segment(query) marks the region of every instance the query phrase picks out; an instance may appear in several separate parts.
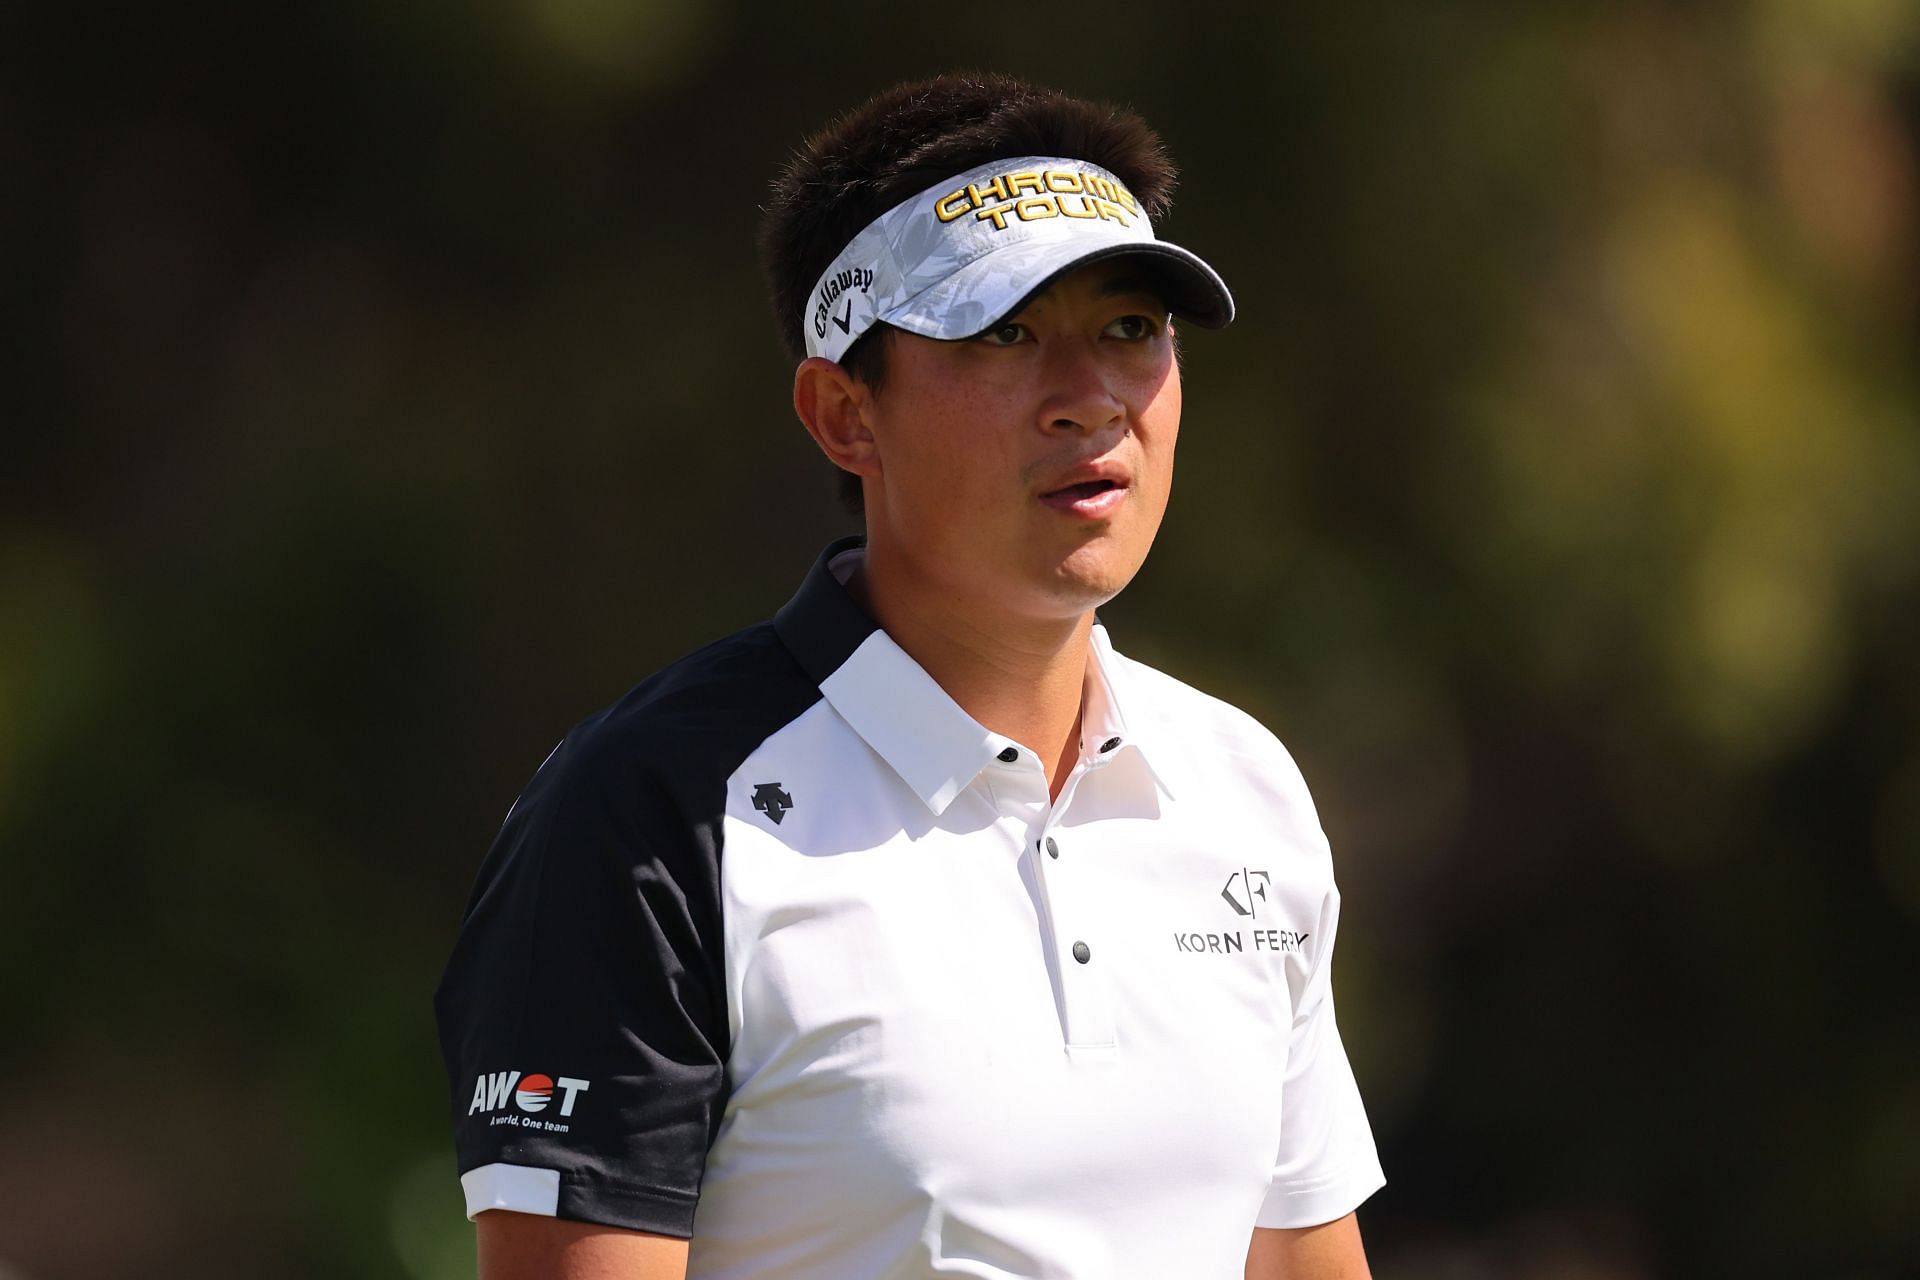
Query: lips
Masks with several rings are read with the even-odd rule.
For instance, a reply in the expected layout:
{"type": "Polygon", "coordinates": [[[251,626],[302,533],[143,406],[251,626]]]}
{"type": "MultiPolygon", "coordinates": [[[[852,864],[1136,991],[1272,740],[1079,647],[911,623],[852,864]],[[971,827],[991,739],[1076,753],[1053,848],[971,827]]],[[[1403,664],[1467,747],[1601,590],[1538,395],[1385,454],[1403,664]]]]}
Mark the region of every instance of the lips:
{"type": "Polygon", "coordinates": [[[1077,479],[1050,489],[1040,495],[1041,503],[1060,513],[1077,518],[1095,520],[1107,518],[1122,504],[1131,489],[1123,474],[1096,474],[1088,478],[1077,479]]]}
{"type": "Polygon", "coordinates": [[[1117,483],[1111,480],[1102,479],[1069,485],[1046,494],[1043,498],[1064,498],[1075,501],[1118,487],[1117,483]]]}

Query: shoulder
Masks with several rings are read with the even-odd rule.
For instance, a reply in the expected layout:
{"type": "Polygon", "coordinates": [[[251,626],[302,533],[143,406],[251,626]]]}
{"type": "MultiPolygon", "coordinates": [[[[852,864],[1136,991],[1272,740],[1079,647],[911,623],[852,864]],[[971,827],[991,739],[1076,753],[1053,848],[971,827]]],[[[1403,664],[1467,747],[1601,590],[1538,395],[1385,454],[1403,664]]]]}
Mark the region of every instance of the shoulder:
{"type": "Polygon", "coordinates": [[[559,831],[564,843],[577,844],[581,833],[596,833],[601,841],[628,848],[668,849],[691,836],[705,847],[723,808],[727,779],[761,742],[819,701],[820,693],[769,624],[760,624],[708,644],[642,680],[616,702],[575,724],[542,763],[509,812],[501,835],[559,831]]]}
{"type": "Polygon", "coordinates": [[[578,722],[552,750],[510,808],[478,872],[467,908],[468,923],[493,921],[530,940],[547,920],[576,922],[618,918],[634,889],[683,902],[713,899],[717,882],[727,778],[760,741],[809,707],[820,695],[768,623],[716,640],[646,678],[614,704],[578,722]]]}
{"type": "Polygon", "coordinates": [[[1253,715],[1174,676],[1109,648],[1129,721],[1143,720],[1156,731],[1178,739],[1207,742],[1214,750],[1257,764],[1299,773],[1290,754],[1275,733],[1253,715]]]}
{"type": "Polygon", "coordinates": [[[1187,783],[1182,794],[1252,806],[1281,819],[1324,855],[1325,840],[1308,786],[1292,754],[1272,730],[1243,709],[1152,666],[1108,649],[1127,724],[1155,751],[1155,768],[1167,767],[1187,783]]]}
{"type": "Polygon", "coordinates": [[[819,692],[769,624],[759,624],[706,645],[645,678],[616,702],[573,725],[540,772],[553,772],[572,786],[619,787],[644,778],[695,785],[719,769],[718,782],[761,741],[819,700],[819,692]]]}

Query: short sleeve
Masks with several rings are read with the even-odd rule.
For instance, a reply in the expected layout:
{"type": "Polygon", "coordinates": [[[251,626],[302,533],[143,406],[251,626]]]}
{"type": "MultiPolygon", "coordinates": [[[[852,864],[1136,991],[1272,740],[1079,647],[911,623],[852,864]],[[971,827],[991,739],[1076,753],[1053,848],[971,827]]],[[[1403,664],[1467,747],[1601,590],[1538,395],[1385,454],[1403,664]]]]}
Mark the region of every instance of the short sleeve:
{"type": "Polygon", "coordinates": [[[1321,939],[1304,987],[1296,1002],[1282,1084],[1282,1135],[1269,1191],[1256,1221],[1260,1228],[1294,1228],[1316,1225],[1345,1217],[1385,1182],[1365,1110],[1337,1028],[1331,984],[1332,955],[1339,910],[1339,892],[1329,885],[1316,925],[1321,939]]]}
{"type": "Polygon", "coordinates": [[[557,747],[515,805],[483,864],[435,1003],[441,1048],[449,1078],[457,1157],[470,1217],[496,1207],[688,1238],[708,1151],[724,1104],[727,1027],[716,848],[711,828],[687,821],[649,771],[586,726],[557,747]]]}

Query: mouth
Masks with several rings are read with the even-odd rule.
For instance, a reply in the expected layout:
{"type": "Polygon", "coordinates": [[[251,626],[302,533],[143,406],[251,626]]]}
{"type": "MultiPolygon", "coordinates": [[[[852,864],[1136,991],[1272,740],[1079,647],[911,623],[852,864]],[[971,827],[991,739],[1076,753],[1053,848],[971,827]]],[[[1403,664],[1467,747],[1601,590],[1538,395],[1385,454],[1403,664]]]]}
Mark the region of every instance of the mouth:
{"type": "Polygon", "coordinates": [[[1105,519],[1122,504],[1130,490],[1126,485],[1110,479],[1097,479],[1065,486],[1040,495],[1040,501],[1053,510],[1082,519],[1105,519]]]}

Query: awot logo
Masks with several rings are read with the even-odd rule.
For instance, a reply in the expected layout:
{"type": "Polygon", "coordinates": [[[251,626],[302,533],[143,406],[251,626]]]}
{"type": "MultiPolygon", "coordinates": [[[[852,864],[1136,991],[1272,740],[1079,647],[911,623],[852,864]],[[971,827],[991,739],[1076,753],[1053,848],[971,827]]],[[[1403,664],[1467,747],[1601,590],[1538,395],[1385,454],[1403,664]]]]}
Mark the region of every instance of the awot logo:
{"type": "Polygon", "coordinates": [[[523,1077],[514,1095],[515,1104],[524,1112],[536,1113],[545,1109],[553,1091],[553,1081],[543,1074],[534,1074],[523,1077]]]}
{"type": "MultiPolygon", "coordinates": [[[[510,1104],[530,1117],[547,1109],[557,1088],[561,1094],[559,1116],[572,1116],[578,1096],[591,1088],[588,1080],[564,1076],[553,1078],[541,1073],[523,1074],[517,1070],[480,1074],[476,1080],[468,1115],[502,1112],[510,1104]]],[[[503,1115],[494,1115],[489,1125],[521,1125],[565,1133],[570,1126],[543,1120],[525,1119],[510,1111],[503,1115]]]]}

